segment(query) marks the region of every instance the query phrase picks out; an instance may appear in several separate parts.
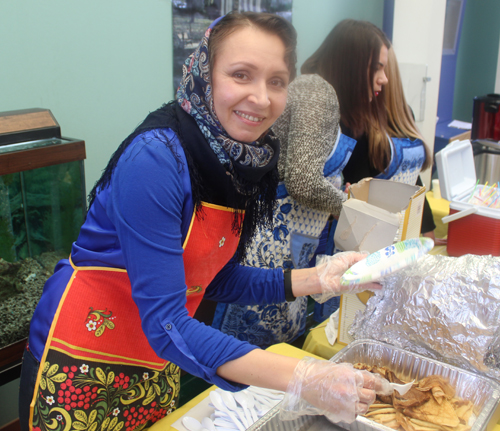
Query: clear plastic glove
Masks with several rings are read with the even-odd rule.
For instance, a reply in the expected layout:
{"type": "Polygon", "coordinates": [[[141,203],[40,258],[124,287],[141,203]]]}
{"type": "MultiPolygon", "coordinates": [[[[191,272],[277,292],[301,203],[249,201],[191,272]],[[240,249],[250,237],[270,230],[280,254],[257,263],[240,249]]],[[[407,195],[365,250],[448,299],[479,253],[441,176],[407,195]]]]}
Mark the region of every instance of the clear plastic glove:
{"type": "Polygon", "coordinates": [[[299,362],[295,369],[280,407],[280,420],[292,420],[304,415],[324,415],[333,423],[341,422],[352,423],[355,419],[357,414],[363,414],[367,412],[369,407],[375,400],[376,394],[385,395],[391,395],[393,390],[388,381],[377,374],[373,374],[365,370],[354,369],[353,365],[348,363],[336,364],[328,361],[306,357],[299,362]]]}
{"type": "Polygon", "coordinates": [[[316,267],[321,287],[322,293],[310,295],[316,302],[323,303],[335,296],[338,296],[344,293],[356,293],[368,290],[376,290],[381,289],[381,285],[377,283],[369,283],[357,285],[344,286],[340,284],[340,279],[345,272],[353,265],[359,261],[367,257],[369,253],[363,252],[343,252],[332,255],[318,255],[316,261],[316,267]]]}

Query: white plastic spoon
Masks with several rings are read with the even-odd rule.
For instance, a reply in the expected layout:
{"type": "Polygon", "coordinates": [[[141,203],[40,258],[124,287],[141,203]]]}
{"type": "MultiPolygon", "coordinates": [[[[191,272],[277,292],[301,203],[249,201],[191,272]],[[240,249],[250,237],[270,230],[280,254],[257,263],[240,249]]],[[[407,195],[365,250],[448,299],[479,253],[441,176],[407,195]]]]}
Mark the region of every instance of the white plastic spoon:
{"type": "Polygon", "coordinates": [[[258,418],[260,418],[268,412],[272,407],[269,405],[264,403],[256,398],[253,398],[254,403],[251,411],[252,415],[254,415],[258,418]]]}
{"type": "Polygon", "coordinates": [[[405,395],[411,388],[414,382],[413,380],[412,382],[411,382],[404,384],[390,383],[391,387],[395,390],[398,391],[400,395],[405,395]]]}
{"type": "Polygon", "coordinates": [[[209,431],[216,431],[215,425],[211,419],[207,417],[204,417],[201,422],[201,425],[206,429],[209,431]]]}
{"type": "Polygon", "coordinates": [[[196,419],[192,417],[186,416],[182,419],[182,424],[190,431],[200,431],[202,430],[202,426],[200,422],[196,419]]]}
{"type": "Polygon", "coordinates": [[[256,393],[252,393],[253,396],[255,400],[259,402],[264,408],[271,408],[275,406],[277,404],[278,400],[273,400],[266,397],[258,394],[256,393]]]}
{"type": "Polygon", "coordinates": [[[248,427],[255,422],[252,417],[250,412],[248,408],[248,404],[246,395],[240,392],[234,392],[233,396],[237,403],[239,403],[243,409],[246,418],[248,423],[248,427]]]}
{"type": "Polygon", "coordinates": [[[268,389],[266,389],[254,386],[250,386],[248,389],[249,391],[263,396],[274,400],[282,400],[284,396],[284,392],[268,389]]]}
{"type": "Polygon", "coordinates": [[[216,410],[215,409],[213,421],[214,420],[217,418],[221,418],[231,420],[231,418],[230,417],[226,411],[216,410]]]}
{"type": "Polygon", "coordinates": [[[231,393],[217,388],[216,390],[221,396],[225,404],[229,409],[233,410],[237,408],[236,402],[231,393]]]}
{"type": "Polygon", "coordinates": [[[211,391],[209,395],[212,402],[217,409],[226,412],[230,417],[233,423],[237,426],[240,431],[245,431],[245,429],[241,423],[231,411],[227,408],[222,399],[219,393],[215,391],[211,391]]]}
{"type": "Polygon", "coordinates": [[[219,427],[223,427],[229,429],[233,429],[236,431],[237,429],[233,423],[225,420],[221,418],[216,418],[214,422],[215,426],[219,427]]]}
{"type": "Polygon", "coordinates": [[[235,399],[233,393],[225,391],[219,390],[218,391],[221,395],[223,401],[227,408],[232,411],[236,413],[246,429],[252,424],[250,420],[250,424],[244,412],[239,409],[235,399]]]}
{"type": "Polygon", "coordinates": [[[239,393],[241,397],[243,395],[246,401],[248,410],[249,410],[253,420],[254,423],[258,420],[258,417],[255,410],[255,400],[251,393],[250,393],[245,390],[245,391],[239,393]]]}

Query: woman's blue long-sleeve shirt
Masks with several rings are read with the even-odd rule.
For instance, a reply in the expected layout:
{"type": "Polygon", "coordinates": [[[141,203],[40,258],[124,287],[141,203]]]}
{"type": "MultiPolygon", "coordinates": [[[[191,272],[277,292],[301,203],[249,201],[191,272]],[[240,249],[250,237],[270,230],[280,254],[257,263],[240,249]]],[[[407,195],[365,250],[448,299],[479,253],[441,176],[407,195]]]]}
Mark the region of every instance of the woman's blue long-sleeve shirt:
{"type": "MultiPolygon", "coordinates": [[[[90,209],[77,241],[72,246],[71,259],[76,266],[112,267],[126,269],[132,285],[132,296],[139,309],[143,330],[157,355],[176,364],[182,369],[226,389],[240,388],[215,375],[217,368],[228,361],[241,357],[256,347],[224,334],[190,317],[185,307],[186,289],[183,261],[183,245],[194,210],[189,174],[184,153],[176,135],[169,129],[165,129],[171,148],[157,138],[157,131],[150,131],[136,137],[120,158],[114,171],[110,186],[99,193],[90,209]]],[[[220,302],[246,304],[276,303],[285,301],[282,271],[245,267],[232,260],[218,274],[206,290],[205,298],[220,302]]],[[[30,348],[37,359],[41,358],[51,323],[60,299],[73,270],[67,259],[57,265],[54,275],[47,282],[42,297],[33,317],[30,330],[30,348]]]]}

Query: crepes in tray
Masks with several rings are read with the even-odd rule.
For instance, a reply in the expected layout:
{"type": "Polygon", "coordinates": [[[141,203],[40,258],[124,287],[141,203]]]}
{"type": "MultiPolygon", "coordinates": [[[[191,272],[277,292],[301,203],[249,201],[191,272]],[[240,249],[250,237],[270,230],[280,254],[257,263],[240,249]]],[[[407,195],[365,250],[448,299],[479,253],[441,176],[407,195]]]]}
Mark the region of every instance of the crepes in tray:
{"type": "MultiPolygon", "coordinates": [[[[390,396],[378,396],[376,401],[365,416],[376,422],[397,430],[412,431],[470,431],[469,420],[474,411],[474,406],[472,402],[456,397],[455,390],[443,376],[432,375],[415,382],[412,387],[405,395],[401,395],[396,391],[390,396]]],[[[393,372],[385,367],[371,366],[359,363],[354,365],[355,368],[361,369],[380,374],[392,383],[406,383],[397,378],[393,372]]]]}

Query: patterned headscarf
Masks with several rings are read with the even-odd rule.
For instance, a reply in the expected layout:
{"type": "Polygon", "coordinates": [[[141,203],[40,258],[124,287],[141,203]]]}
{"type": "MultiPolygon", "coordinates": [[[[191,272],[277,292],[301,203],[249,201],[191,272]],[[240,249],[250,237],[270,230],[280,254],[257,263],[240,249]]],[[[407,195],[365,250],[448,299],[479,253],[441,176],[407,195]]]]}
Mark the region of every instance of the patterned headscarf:
{"type": "MultiPolygon", "coordinates": [[[[203,200],[236,209],[244,209],[244,222],[241,226],[242,212],[234,211],[233,230],[241,234],[241,238],[236,255],[241,262],[257,228],[272,229],[273,211],[279,179],[277,168],[279,153],[279,141],[270,131],[256,142],[250,143],[240,143],[230,138],[221,125],[214,111],[210,79],[208,52],[208,39],[217,19],[206,33],[196,51],[187,59],[183,69],[183,79],[177,93],[177,101],[173,101],[150,113],[142,123],[122,142],[109,161],[103,173],[89,194],[89,208],[93,203],[99,191],[108,187],[111,182],[112,174],[122,154],[135,138],[146,131],[159,129],[157,138],[163,140],[161,129],[168,128],[174,131],[180,140],[190,167],[191,186],[195,208],[203,200]],[[221,164],[214,167],[215,159],[219,160],[221,164]],[[218,203],[222,196],[224,203],[218,203]],[[194,127],[193,120],[199,127],[194,127]],[[228,185],[228,176],[230,172],[230,180],[228,185]],[[212,155],[214,161],[209,161],[212,155]]],[[[164,145],[171,146],[170,140],[165,136],[164,145]]]]}
{"type": "Polygon", "coordinates": [[[222,18],[218,18],[207,30],[198,47],[186,60],[183,66],[183,77],[177,92],[176,98],[183,110],[192,116],[220,162],[232,176],[234,185],[241,194],[252,195],[255,191],[255,186],[263,177],[267,173],[275,168],[279,154],[279,141],[270,130],[257,141],[249,143],[243,143],[232,139],[224,129],[219,120],[215,111],[214,106],[208,46],[209,37],[214,27],[222,18]]]}

